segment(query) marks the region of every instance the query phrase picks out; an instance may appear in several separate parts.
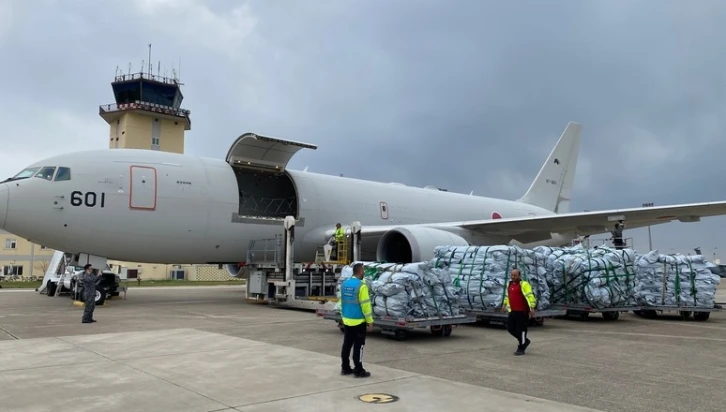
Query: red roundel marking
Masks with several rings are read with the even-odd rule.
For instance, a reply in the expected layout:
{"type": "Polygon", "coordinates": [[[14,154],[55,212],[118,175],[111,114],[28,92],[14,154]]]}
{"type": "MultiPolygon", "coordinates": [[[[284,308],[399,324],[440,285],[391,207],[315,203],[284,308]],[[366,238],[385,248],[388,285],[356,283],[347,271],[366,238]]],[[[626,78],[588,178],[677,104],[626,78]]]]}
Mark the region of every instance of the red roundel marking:
{"type": "Polygon", "coordinates": [[[500,214],[497,212],[492,212],[491,215],[491,219],[500,219],[502,218],[501,214],[500,214]]]}

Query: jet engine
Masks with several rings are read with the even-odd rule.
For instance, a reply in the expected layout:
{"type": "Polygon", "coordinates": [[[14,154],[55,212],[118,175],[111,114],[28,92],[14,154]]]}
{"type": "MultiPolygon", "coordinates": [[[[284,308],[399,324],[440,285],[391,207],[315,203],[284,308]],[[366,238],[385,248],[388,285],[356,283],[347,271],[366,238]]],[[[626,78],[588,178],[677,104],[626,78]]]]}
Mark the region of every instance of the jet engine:
{"type": "Polygon", "coordinates": [[[245,267],[241,266],[238,264],[225,264],[224,267],[228,274],[233,277],[236,278],[245,278],[249,270],[245,267]]]}
{"type": "Polygon", "coordinates": [[[409,263],[428,260],[433,258],[434,247],[445,245],[462,246],[469,246],[468,242],[458,235],[438,229],[422,227],[398,227],[387,231],[381,238],[378,243],[376,253],[376,260],[394,263],[409,263]]]}

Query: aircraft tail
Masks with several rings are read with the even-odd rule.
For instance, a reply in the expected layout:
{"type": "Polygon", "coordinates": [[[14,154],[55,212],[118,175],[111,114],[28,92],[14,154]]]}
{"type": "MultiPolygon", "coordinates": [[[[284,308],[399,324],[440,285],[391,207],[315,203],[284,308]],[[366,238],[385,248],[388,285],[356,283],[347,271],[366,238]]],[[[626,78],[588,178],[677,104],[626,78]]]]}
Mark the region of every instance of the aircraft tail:
{"type": "Polygon", "coordinates": [[[526,193],[518,201],[540,207],[556,213],[567,213],[569,210],[579,152],[581,125],[574,122],[569,122],[549,156],[526,193]]]}

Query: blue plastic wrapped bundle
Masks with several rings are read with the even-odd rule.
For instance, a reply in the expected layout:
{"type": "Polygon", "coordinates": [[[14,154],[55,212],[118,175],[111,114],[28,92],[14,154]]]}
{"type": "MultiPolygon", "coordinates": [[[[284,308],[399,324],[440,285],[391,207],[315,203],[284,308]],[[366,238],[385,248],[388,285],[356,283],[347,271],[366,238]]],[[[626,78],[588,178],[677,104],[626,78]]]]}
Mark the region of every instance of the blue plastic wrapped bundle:
{"type": "Polygon", "coordinates": [[[657,249],[637,258],[635,263],[636,271],[636,281],[635,294],[638,304],[644,306],[665,306],[707,308],[714,308],[717,288],[720,283],[720,277],[712,272],[708,267],[716,267],[702,256],[668,255],[659,254],[657,249]]]}
{"type": "MultiPolygon", "coordinates": [[[[349,266],[344,267],[338,280],[337,295],[340,300],[340,285],[347,279],[351,277],[353,272],[352,267],[354,263],[363,263],[365,271],[364,277],[370,292],[374,315],[380,317],[388,316],[398,318],[417,318],[447,316],[455,316],[460,314],[459,300],[462,293],[461,289],[454,286],[447,272],[437,269],[429,262],[420,262],[408,264],[400,264],[365,262],[355,262],[349,266]]],[[[334,307],[339,311],[339,303],[334,307]]]]}
{"type": "Polygon", "coordinates": [[[496,245],[494,246],[442,246],[435,248],[432,263],[437,267],[447,270],[456,287],[462,287],[464,295],[461,300],[462,308],[480,311],[493,311],[501,307],[505,294],[506,285],[510,278],[510,273],[513,268],[518,268],[523,279],[530,283],[537,299],[536,309],[541,310],[548,308],[550,304],[550,293],[546,278],[546,270],[544,266],[544,257],[531,250],[523,249],[516,246],[496,245]]]}

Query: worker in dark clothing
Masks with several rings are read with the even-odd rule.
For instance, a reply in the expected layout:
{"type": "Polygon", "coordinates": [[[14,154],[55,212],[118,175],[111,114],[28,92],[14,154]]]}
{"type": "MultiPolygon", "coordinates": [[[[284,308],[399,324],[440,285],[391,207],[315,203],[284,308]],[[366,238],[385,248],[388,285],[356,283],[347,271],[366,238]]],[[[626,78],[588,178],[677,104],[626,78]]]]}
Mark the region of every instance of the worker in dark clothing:
{"type": "Polygon", "coordinates": [[[80,280],[83,285],[84,303],[84,310],[82,319],[82,323],[91,323],[96,321],[93,317],[95,308],[96,286],[100,281],[100,276],[94,273],[93,269],[91,264],[86,264],[80,280]]]}
{"type": "Polygon", "coordinates": [[[624,225],[623,220],[621,220],[615,224],[614,229],[612,232],[613,244],[616,249],[619,250],[623,249],[625,246],[623,238],[623,233],[624,225]]]}
{"type": "Polygon", "coordinates": [[[341,286],[341,312],[344,329],[344,340],[341,352],[342,364],[341,375],[348,375],[353,373],[356,378],[369,377],[370,373],[365,370],[362,363],[363,349],[365,344],[366,332],[372,330],[373,325],[372,308],[367,285],[363,279],[364,273],[363,264],[358,263],[353,266],[353,276],[343,282],[341,286]],[[353,354],[354,369],[351,369],[349,359],[352,348],[353,354]]]}
{"type": "Polygon", "coordinates": [[[508,311],[508,330],[511,335],[516,338],[518,342],[518,346],[514,355],[524,355],[527,348],[531,342],[527,335],[529,319],[535,315],[536,301],[531,285],[526,281],[521,279],[521,274],[519,270],[515,268],[510,272],[510,281],[507,285],[502,307],[502,311],[508,311]]]}

